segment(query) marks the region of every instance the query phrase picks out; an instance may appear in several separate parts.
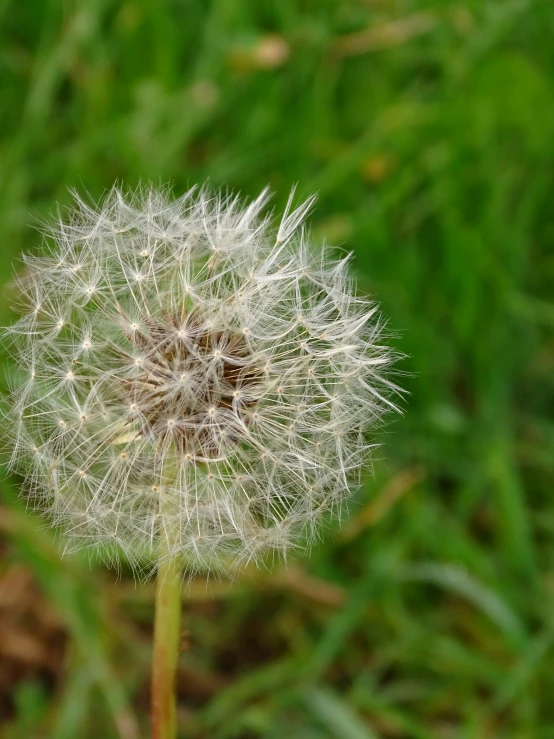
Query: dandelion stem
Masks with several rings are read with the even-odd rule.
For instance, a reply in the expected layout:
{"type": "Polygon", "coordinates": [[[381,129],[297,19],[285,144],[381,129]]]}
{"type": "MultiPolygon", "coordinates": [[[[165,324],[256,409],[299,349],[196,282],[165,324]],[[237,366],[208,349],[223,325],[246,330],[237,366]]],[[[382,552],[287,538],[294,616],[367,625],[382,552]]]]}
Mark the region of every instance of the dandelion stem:
{"type": "Polygon", "coordinates": [[[152,710],[152,739],[176,739],[176,675],[179,652],[181,609],[180,587],[181,583],[181,568],[179,558],[160,562],[158,571],[155,611],[151,704],[152,710]]]}

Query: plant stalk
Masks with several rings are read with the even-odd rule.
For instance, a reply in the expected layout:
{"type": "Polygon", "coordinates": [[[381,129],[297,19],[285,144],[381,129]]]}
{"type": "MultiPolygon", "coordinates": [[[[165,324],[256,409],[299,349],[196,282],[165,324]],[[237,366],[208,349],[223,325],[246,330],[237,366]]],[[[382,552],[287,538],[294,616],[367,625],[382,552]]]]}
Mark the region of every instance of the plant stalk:
{"type": "Polygon", "coordinates": [[[180,588],[181,584],[181,568],[178,558],[172,558],[165,562],[161,562],[158,569],[156,594],[151,696],[152,739],[176,739],[176,676],[179,653],[181,610],[180,588]]]}

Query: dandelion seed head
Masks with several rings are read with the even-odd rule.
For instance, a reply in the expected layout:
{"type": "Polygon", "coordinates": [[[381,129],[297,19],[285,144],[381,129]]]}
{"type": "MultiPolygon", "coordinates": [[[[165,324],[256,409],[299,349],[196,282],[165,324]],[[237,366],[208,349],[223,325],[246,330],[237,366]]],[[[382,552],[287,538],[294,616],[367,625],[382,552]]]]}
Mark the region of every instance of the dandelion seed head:
{"type": "Polygon", "coordinates": [[[52,227],[53,246],[39,256],[25,258],[26,269],[17,279],[23,307],[21,319],[5,331],[23,378],[10,394],[11,467],[25,473],[27,495],[65,531],[68,550],[91,546],[105,553],[122,552],[132,564],[157,563],[161,557],[181,557],[189,572],[234,567],[310,545],[322,515],[338,511],[355,486],[374,446],[367,434],[394,404],[395,387],[386,374],[396,356],[382,341],[383,324],[373,303],[357,294],[346,261],[321,248],[313,249],[301,225],[314,199],[293,210],[291,198],[277,229],[264,213],[267,192],[248,205],[233,196],[192,190],[176,200],[151,188],[127,195],[114,188],[96,208],[78,199],[69,216],[52,227]]]}

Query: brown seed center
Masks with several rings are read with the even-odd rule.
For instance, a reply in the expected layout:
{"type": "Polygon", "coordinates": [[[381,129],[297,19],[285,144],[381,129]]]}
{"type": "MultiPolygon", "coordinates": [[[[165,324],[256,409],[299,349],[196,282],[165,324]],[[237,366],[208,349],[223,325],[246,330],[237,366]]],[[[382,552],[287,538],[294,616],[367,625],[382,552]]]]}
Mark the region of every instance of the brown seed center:
{"type": "Polygon", "coordinates": [[[172,316],[151,320],[125,331],[133,349],[128,358],[132,367],[131,375],[122,381],[122,398],[131,411],[132,420],[139,423],[143,435],[174,443],[182,453],[209,457],[218,456],[226,443],[239,441],[248,416],[244,411],[257,403],[263,374],[255,365],[252,350],[244,334],[229,330],[220,330],[195,317],[172,316]]]}

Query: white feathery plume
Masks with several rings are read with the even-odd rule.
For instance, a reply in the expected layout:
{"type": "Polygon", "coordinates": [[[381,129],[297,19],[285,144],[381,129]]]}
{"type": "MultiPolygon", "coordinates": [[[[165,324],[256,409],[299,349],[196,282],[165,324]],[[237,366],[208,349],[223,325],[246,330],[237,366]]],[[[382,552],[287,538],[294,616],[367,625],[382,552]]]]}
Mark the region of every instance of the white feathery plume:
{"type": "Polygon", "coordinates": [[[147,188],[127,195],[114,188],[98,207],[90,207],[75,195],[76,206],[50,229],[51,240],[40,256],[25,256],[25,270],[17,279],[22,307],[21,319],[5,331],[18,365],[7,422],[12,442],[11,468],[24,472],[28,496],[65,531],[69,548],[92,547],[107,555],[121,549],[132,564],[158,563],[161,558],[183,557],[188,572],[233,567],[310,544],[323,513],[337,513],[355,485],[373,447],[366,434],[387,409],[397,409],[390,397],[397,389],[384,373],[396,357],[381,341],[383,324],[375,304],[356,295],[346,258],[336,259],[325,249],[313,250],[301,225],[315,198],[292,210],[293,191],[277,231],[261,213],[269,196],[267,190],[246,206],[237,197],[193,189],[172,202],[167,193],[147,188]]]}

